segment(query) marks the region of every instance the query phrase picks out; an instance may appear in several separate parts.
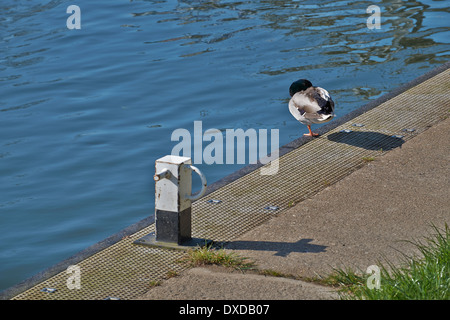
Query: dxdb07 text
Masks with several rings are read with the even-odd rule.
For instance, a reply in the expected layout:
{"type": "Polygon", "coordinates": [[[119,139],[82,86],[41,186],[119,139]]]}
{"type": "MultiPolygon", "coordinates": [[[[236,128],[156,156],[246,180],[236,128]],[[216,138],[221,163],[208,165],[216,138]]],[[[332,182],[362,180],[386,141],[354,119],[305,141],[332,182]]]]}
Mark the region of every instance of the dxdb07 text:
{"type": "Polygon", "coordinates": [[[229,305],[225,304],[223,307],[223,313],[224,315],[235,314],[243,315],[247,314],[252,315],[258,315],[267,314],[267,313],[269,309],[269,305],[246,305],[242,304],[236,305],[229,305]]]}

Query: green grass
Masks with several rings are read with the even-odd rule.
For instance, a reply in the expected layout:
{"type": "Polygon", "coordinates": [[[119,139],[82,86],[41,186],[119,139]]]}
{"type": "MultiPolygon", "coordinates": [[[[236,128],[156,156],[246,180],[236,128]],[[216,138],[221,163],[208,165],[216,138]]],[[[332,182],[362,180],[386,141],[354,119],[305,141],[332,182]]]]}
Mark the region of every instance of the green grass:
{"type": "Polygon", "coordinates": [[[375,157],[369,156],[365,156],[367,157],[363,157],[362,159],[364,163],[366,163],[371,162],[375,160],[375,157]]]}
{"type": "Polygon", "coordinates": [[[424,242],[411,242],[416,246],[420,253],[419,257],[412,257],[404,256],[404,263],[398,266],[388,262],[386,265],[378,264],[380,271],[380,289],[369,288],[367,284],[367,280],[370,275],[363,273],[357,273],[352,270],[337,270],[326,279],[321,280],[326,284],[339,287],[342,298],[347,299],[382,300],[450,300],[450,229],[446,223],[443,231],[433,227],[436,233],[426,238],[424,242]]]}
{"type": "Polygon", "coordinates": [[[153,288],[154,287],[159,286],[161,285],[161,281],[153,280],[151,282],[150,280],[149,287],[149,288],[153,288]]]}
{"type": "Polygon", "coordinates": [[[257,272],[257,274],[267,276],[274,277],[278,277],[290,279],[296,279],[298,278],[294,275],[284,273],[271,269],[258,269],[257,272]]]}
{"type": "MultiPolygon", "coordinates": [[[[433,227],[434,233],[420,242],[409,241],[419,250],[419,255],[412,257],[404,255],[403,260],[398,266],[390,262],[376,264],[380,270],[380,289],[368,287],[368,280],[371,275],[349,269],[335,269],[333,273],[325,278],[308,280],[337,288],[342,299],[367,300],[450,300],[450,229],[446,223],[443,230],[433,227]]],[[[243,270],[255,270],[255,263],[234,253],[215,248],[210,245],[190,251],[184,261],[192,266],[211,265],[218,265],[243,270]]],[[[259,274],[280,277],[292,277],[269,269],[267,270],[259,270],[259,274]]]]}
{"type": "Polygon", "coordinates": [[[223,249],[219,249],[215,248],[211,245],[206,246],[188,251],[188,256],[183,260],[192,266],[211,265],[216,265],[238,269],[242,270],[246,269],[250,269],[254,268],[254,263],[246,258],[240,256],[233,252],[228,252],[223,249]]]}

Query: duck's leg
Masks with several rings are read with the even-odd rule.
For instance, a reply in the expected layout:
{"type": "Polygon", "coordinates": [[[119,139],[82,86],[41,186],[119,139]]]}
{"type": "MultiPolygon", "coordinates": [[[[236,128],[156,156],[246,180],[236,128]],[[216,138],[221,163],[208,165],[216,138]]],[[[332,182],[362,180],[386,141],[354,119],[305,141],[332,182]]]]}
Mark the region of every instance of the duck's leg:
{"type": "Polygon", "coordinates": [[[309,125],[307,125],[309,132],[308,134],[304,134],[304,136],[307,136],[316,137],[320,135],[316,133],[313,133],[311,130],[311,126],[309,125]]]}

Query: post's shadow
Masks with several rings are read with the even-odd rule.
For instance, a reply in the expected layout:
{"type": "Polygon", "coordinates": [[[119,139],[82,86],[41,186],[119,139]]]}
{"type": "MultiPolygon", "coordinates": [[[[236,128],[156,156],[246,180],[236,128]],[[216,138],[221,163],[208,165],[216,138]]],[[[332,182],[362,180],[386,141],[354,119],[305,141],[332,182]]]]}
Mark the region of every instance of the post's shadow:
{"type": "Polygon", "coordinates": [[[362,148],[369,150],[378,150],[382,149],[384,151],[390,150],[401,146],[405,141],[401,136],[394,136],[381,133],[377,132],[367,131],[353,131],[349,132],[338,132],[328,135],[328,140],[339,143],[343,143],[354,146],[362,148]]]}
{"type": "Polygon", "coordinates": [[[282,242],[260,241],[233,241],[228,243],[227,246],[228,249],[242,250],[261,251],[274,251],[276,256],[286,257],[289,254],[293,252],[304,253],[318,253],[326,251],[327,246],[313,244],[309,243],[314,239],[302,239],[294,243],[288,242],[282,242]]]}

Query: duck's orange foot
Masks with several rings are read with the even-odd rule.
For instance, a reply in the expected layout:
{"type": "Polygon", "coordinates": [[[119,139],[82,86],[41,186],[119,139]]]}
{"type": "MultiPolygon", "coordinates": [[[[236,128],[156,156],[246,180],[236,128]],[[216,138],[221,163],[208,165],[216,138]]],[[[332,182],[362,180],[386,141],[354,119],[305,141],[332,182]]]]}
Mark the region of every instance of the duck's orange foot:
{"type": "Polygon", "coordinates": [[[304,136],[316,137],[320,135],[319,134],[311,132],[311,133],[304,134],[304,136]]]}
{"type": "Polygon", "coordinates": [[[320,135],[316,133],[313,133],[311,130],[311,126],[309,125],[307,125],[308,130],[309,132],[308,134],[304,134],[304,136],[307,136],[316,137],[320,135]]]}

